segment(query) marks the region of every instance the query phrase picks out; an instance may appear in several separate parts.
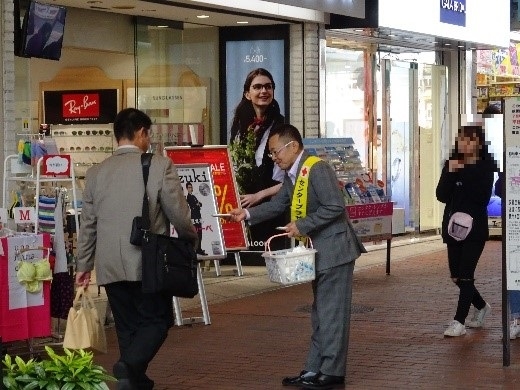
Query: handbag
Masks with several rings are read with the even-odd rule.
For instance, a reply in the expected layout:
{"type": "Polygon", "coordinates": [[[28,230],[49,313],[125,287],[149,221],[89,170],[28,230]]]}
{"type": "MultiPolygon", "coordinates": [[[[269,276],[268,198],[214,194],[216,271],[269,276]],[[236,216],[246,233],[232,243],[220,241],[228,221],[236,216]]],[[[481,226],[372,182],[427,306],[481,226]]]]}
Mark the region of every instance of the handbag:
{"type": "Polygon", "coordinates": [[[105,353],[107,352],[107,347],[105,330],[100,318],[93,300],[89,292],[83,287],[79,287],[73,302],[73,306],[69,310],[63,343],[63,348],[74,349],[85,349],[90,348],[105,353]]]}
{"type": "Polygon", "coordinates": [[[451,215],[448,224],[448,234],[457,241],[462,241],[466,239],[472,229],[473,222],[473,218],[469,214],[462,212],[456,212],[451,215]]]}
{"type": "Polygon", "coordinates": [[[146,189],[152,154],[143,152],[141,159],[145,192],[143,199],[142,216],[134,218],[132,230],[137,230],[130,235],[141,243],[142,261],[142,293],[162,293],[166,295],[187,298],[192,298],[198,294],[197,261],[196,251],[191,241],[175,237],[150,232],[149,204],[146,189]]]}

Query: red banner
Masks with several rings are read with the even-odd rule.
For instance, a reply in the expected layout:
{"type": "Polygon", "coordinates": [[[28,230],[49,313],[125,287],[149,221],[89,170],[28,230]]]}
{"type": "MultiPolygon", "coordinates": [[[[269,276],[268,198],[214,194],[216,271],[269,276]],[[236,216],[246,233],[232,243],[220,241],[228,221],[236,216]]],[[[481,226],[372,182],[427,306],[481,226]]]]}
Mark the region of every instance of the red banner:
{"type": "MultiPolygon", "coordinates": [[[[164,148],[164,154],[168,157],[176,164],[186,164],[203,163],[210,164],[213,180],[215,193],[217,200],[218,213],[227,213],[231,210],[239,207],[239,198],[232,164],[227,146],[204,146],[202,147],[168,147],[164,148]]],[[[228,222],[221,219],[223,233],[226,250],[240,250],[247,249],[247,241],[244,223],[228,222]]]]}
{"type": "MultiPolygon", "coordinates": [[[[46,337],[51,335],[50,298],[50,282],[44,281],[41,291],[33,292],[27,292],[16,278],[16,271],[20,258],[17,254],[21,248],[27,249],[40,247],[51,248],[49,233],[34,235],[23,235],[0,238],[0,336],[4,342],[28,339],[38,337],[46,337]]],[[[23,259],[29,262],[37,261],[45,255],[42,250],[28,251],[23,259]]]]}

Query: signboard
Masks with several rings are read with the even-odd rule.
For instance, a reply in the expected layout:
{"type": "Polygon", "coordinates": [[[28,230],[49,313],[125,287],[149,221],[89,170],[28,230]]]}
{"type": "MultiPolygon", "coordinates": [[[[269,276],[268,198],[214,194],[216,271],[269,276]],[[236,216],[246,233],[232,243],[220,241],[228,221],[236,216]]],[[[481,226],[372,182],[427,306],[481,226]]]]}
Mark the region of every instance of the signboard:
{"type": "Polygon", "coordinates": [[[43,91],[43,99],[44,123],[49,124],[87,124],[112,123],[119,109],[119,94],[117,89],[101,89],[97,90],[77,90],[55,91],[43,91]]]}
{"type": "Polygon", "coordinates": [[[69,177],[70,175],[71,158],[70,155],[44,155],[42,162],[42,170],[41,174],[45,176],[64,176],[69,177]]]}
{"type": "MultiPolygon", "coordinates": [[[[239,207],[239,197],[232,165],[231,160],[227,146],[221,145],[215,146],[191,147],[182,146],[164,147],[164,155],[172,160],[176,165],[185,164],[205,163],[210,165],[217,205],[217,213],[227,213],[231,210],[239,207]]],[[[242,250],[247,249],[247,241],[244,223],[231,222],[221,219],[222,229],[225,247],[228,250],[242,250]]]]}
{"type": "MultiPolygon", "coordinates": [[[[199,123],[203,121],[203,116],[207,109],[207,98],[208,92],[206,86],[188,86],[184,87],[157,87],[151,88],[139,86],[137,100],[135,100],[135,94],[136,90],[133,88],[127,88],[127,102],[137,101],[139,109],[148,114],[154,121],[154,123],[199,123]]],[[[192,76],[197,78],[197,83],[203,83],[197,76],[192,76]]]]}
{"type": "Polygon", "coordinates": [[[365,0],[351,0],[347,1],[343,0],[276,0],[270,2],[283,4],[325,12],[343,15],[360,18],[365,18],[365,0]]]}
{"type": "Polygon", "coordinates": [[[378,26],[393,29],[412,32],[462,41],[471,42],[506,48],[509,42],[510,26],[510,0],[496,0],[492,3],[484,1],[468,0],[449,0],[417,2],[417,0],[378,0],[378,26]],[[489,25],[491,20],[494,28],[482,28],[489,25]],[[404,13],[411,16],[403,18],[404,13]]]}
{"type": "Polygon", "coordinates": [[[520,98],[509,98],[504,100],[504,121],[505,153],[504,158],[505,196],[502,200],[503,208],[503,225],[505,229],[505,235],[503,239],[505,243],[506,270],[507,276],[507,290],[520,290],[520,242],[517,237],[520,237],[520,98]]]}
{"type": "Polygon", "coordinates": [[[218,217],[212,216],[218,213],[213,181],[210,164],[178,164],[176,166],[179,177],[183,187],[183,191],[191,211],[191,216],[192,222],[197,231],[199,239],[199,244],[197,250],[197,255],[201,256],[205,259],[217,259],[226,257],[224,242],[221,225],[218,217]]]}
{"type": "Polygon", "coordinates": [[[392,239],[392,226],[393,202],[383,202],[381,203],[375,203],[355,205],[347,205],[346,210],[356,233],[363,242],[388,240],[392,239]]]}

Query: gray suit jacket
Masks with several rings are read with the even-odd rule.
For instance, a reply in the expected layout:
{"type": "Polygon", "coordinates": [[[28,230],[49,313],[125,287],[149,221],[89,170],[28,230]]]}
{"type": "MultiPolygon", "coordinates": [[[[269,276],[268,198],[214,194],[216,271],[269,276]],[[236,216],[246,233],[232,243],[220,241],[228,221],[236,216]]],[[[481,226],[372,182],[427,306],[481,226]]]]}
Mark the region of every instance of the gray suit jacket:
{"type": "MultiPolygon", "coordinates": [[[[141,248],[130,244],[129,240],[133,217],[141,215],[144,189],[140,156],[142,152],[136,148],[119,148],[114,154],[98,165],[87,170],[78,240],[77,271],[91,271],[95,264],[97,284],[101,285],[119,281],[141,281],[141,248]]],[[[171,160],[154,154],[150,168],[147,189],[149,199],[151,230],[156,233],[168,233],[169,221],[174,225],[180,236],[194,241],[194,247],[198,239],[190,219],[190,213],[177,172],[171,160]]]]}
{"type": "MultiPolygon", "coordinates": [[[[296,221],[296,225],[301,233],[310,237],[314,247],[317,251],[316,258],[316,270],[320,271],[353,261],[366,251],[361,242],[355,234],[346,213],[344,198],[338,186],[338,181],[335,173],[326,161],[320,161],[313,165],[310,171],[307,201],[307,216],[296,221]]],[[[291,205],[294,186],[286,173],[282,188],[270,201],[249,209],[250,218],[249,223],[255,224],[271,218],[286,211],[291,205]]],[[[299,163],[299,170],[309,155],[304,151],[299,163]]]]}

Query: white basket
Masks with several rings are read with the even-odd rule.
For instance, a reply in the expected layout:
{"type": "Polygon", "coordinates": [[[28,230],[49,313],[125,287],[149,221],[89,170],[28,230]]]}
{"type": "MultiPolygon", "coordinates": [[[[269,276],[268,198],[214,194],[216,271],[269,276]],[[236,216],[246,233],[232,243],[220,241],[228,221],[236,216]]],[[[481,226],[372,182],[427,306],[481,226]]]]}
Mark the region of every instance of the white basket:
{"type": "Polygon", "coordinates": [[[288,285],[307,282],[315,279],[315,256],[316,250],[312,248],[312,240],[311,242],[311,248],[305,248],[305,251],[292,252],[292,249],[288,249],[273,251],[270,250],[270,242],[273,238],[287,235],[286,233],[272,236],[265,242],[265,251],[262,255],[265,260],[269,278],[271,282],[279,283],[284,285],[288,285]]]}

